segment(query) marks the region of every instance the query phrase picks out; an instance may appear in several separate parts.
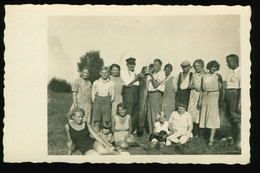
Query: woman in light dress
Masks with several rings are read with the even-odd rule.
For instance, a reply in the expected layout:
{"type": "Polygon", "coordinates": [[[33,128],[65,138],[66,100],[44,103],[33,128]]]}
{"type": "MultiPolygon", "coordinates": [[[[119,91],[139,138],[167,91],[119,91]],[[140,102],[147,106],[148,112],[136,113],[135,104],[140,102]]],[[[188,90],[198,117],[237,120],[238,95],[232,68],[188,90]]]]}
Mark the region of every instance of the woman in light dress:
{"type": "Polygon", "coordinates": [[[193,123],[193,131],[194,137],[198,137],[199,133],[199,117],[200,111],[198,108],[198,104],[199,96],[201,88],[201,79],[204,74],[205,74],[204,65],[204,61],[200,59],[198,59],[194,61],[193,66],[195,73],[192,74],[191,83],[190,81],[189,89],[191,89],[190,95],[188,108],[188,112],[192,115],[193,123]]]}
{"type": "Polygon", "coordinates": [[[80,78],[76,79],[72,84],[72,93],[73,103],[70,110],[71,110],[75,108],[82,108],[85,112],[85,116],[83,117],[83,121],[90,123],[91,116],[92,102],[92,84],[89,80],[89,71],[87,67],[83,67],[80,72],[80,78]]]}
{"type": "Polygon", "coordinates": [[[120,78],[120,66],[117,64],[112,64],[110,67],[110,74],[111,72],[110,78],[113,83],[114,81],[115,93],[115,98],[113,102],[112,103],[112,111],[111,116],[112,114],[111,120],[113,116],[117,114],[117,105],[122,102],[122,82],[120,78]]]}
{"type": "Polygon", "coordinates": [[[222,105],[222,103],[219,104],[219,100],[221,100],[220,96],[222,95],[222,78],[220,74],[216,73],[216,71],[218,71],[220,67],[219,63],[216,61],[210,61],[207,65],[208,73],[204,74],[201,80],[201,89],[199,101],[199,107],[201,107],[199,126],[201,128],[206,128],[210,129],[210,134],[209,141],[208,145],[213,145],[216,129],[220,128],[220,124],[219,109],[222,105]]]}

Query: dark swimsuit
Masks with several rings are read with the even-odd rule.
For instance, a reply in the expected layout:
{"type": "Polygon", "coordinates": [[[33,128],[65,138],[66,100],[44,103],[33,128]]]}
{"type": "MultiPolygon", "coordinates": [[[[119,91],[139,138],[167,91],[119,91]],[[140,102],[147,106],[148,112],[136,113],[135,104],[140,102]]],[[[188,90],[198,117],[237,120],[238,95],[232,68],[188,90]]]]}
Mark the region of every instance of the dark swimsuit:
{"type": "Polygon", "coordinates": [[[75,150],[79,150],[82,154],[85,154],[86,151],[93,149],[93,145],[95,141],[96,140],[90,137],[90,133],[88,129],[87,123],[85,121],[85,128],[81,130],[76,130],[72,128],[70,124],[69,125],[69,129],[70,135],[72,140],[75,145],[75,150]]]}

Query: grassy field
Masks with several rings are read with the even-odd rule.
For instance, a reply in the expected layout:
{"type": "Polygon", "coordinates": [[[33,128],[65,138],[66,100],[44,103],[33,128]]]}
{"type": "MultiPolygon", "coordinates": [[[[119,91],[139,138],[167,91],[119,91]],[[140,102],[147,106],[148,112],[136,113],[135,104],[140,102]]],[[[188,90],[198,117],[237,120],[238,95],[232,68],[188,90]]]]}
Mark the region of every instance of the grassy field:
{"type": "MultiPolygon", "coordinates": [[[[229,125],[223,115],[223,110],[221,110],[221,128],[217,130],[215,138],[215,142],[213,146],[209,147],[205,139],[198,138],[194,138],[190,141],[184,146],[175,145],[167,146],[161,148],[157,147],[153,149],[145,150],[140,147],[133,147],[126,150],[132,155],[161,155],[184,154],[196,155],[201,154],[241,154],[234,150],[232,145],[224,141],[221,141],[222,138],[230,135],[229,125]]],[[[64,125],[68,122],[66,115],[70,108],[72,103],[72,97],[70,93],[61,93],[49,92],[48,99],[48,155],[67,155],[66,138],[64,129],[64,125]]],[[[138,138],[142,143],[147,143],[148,139],[146,132],[142,137],[138,138]]]]}

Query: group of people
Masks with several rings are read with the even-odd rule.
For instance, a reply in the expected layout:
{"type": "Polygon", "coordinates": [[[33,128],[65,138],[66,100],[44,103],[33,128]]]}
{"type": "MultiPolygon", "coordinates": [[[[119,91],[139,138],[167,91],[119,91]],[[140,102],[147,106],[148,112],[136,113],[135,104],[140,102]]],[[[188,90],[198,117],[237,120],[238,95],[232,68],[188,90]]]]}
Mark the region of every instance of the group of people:
{"type": "Polygon", "coordinates": [[[80,73],[80,78],[75,81],[72,85],[72,90],[73,102],[69,116],[69,122],[64,126],[67,133],[69,154],[73,153],[73,145],[83,154],[120,154],[118,148],[123,149],[135,144],[140,145],[133,134],[140,136],[142,135],[144,123],[140,120],[146,118],[148,125],[148,134],[150,142],[152,146],[156,145],[158,142],[163,145],[171,145],[171,143],[179,143],[183,144],[195,137],[203,135],[204,128],[210,129],[210,136],[208,140],[208,145],[213,145],[216,129],[220,128],[220,124],[219,109],[222,107],[224,98],[226,102],[226,114],[231,124],[231,129],[234,145],[240,149],[241,115],[240,73],[239,60],[238,55],[232,54],[226,57],[227,65],[231,71],[227,79],[227,84],[223,95],[223,81],[221,75],[216,72],[220,69],[220,65],[216,60],[208,62],[205,69],[203,60],[199,59],[195,60],[193,64],[186,60],[181,63],[182,70],[177,77],[172,76],[173,66],[167,63],[162,70],[162,61],[156,58],[153,63],[148,66],[147,70],[137,73],[135,69],[136,63],[136,59],[132,57],[126,59],[126,68],[121,69],[118,64],[113,64],[109,67],[101,67],[100,72],[100,78],[92,83],[88,79],[90,73],[88,68],[83,68],[80,73]],[[140,110],[143,111],[145,116],[140,118],[140,110]],[[145,109],[140,109],[140,105],[145,105],[145,109]],[[194,72],[190,71],[193,67],[194,72]]]}

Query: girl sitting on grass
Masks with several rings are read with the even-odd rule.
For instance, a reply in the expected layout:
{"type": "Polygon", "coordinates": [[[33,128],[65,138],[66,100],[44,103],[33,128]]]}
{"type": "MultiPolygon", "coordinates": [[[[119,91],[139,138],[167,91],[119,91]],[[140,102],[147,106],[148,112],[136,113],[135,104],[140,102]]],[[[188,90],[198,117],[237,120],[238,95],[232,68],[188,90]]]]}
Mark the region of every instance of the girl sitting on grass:
{"type": "Polygon", "coordinates": [[[126,114],[126,107],[123,103],[119,103],[117,106],[117,115],[113,116],[112,123],[112,132],[114,137],[115,145],[116,147],[120,147],[121,149],[125,149],[129,147],[130,146],[139,145],[137,141],[134,138],[132,134],[131,116],[126,114]]]}
{"type": "Polygon", "coordinates": [[[71,120],[65,125],[65,129],[67,136],[67,141],[68,153],[69,155],[73,154],[74,151],[79,150],[82,155],[93,155],[91,154],[98,155],[114,155],[121,154],[115,151],[114,152],[114,147],[110,144],[105,142],[96,132],[95,132],[89,122],[83,121],[84,114],[85,116],[85,112],[83,109],[79,108],[74,108],[68,115],[71,120]]]}

